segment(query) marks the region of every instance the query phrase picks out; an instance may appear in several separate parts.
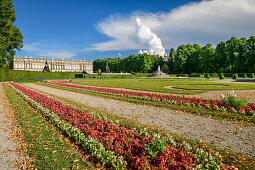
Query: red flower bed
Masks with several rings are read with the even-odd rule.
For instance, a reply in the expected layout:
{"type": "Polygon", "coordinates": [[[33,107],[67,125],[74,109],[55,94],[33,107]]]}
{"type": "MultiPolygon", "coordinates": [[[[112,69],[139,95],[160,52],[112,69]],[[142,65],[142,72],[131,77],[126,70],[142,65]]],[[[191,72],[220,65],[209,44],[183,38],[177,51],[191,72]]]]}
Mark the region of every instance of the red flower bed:
{"type": "Polygon", "coordinates": [[[23,93],[46,108],[58,115],[60,119],[65,121],[74,127],[76,127],[87,137],[89,136],[96,140],[100,141],[104,146],[108,150],[113,151],[115,155],[122,156],[124,157],[130,167],[139,169],[144,168],[153,168],[185,169],[190,168],[192,163],[194,165],[193,159],[186,152],[181,149],[174,147],[166,143],[163,150],[156,150],[151,148],[154,153],[157,153],[152,157],[149,153],[147,149],[151,144],[155,140],[151,137],[144,137],[134,132],[135,131],[128,130],[113,123],[107,122],[106,120],[98,119],[94,118],[85,111],[81,111],[72,107],[65,105],[58,101],[52,99],[14,83],[9,83],[23,93]]]}
{"type": "MultiPolygon", "coordinates": [[[[204,107],[209,106],[212,110],[216,105],[220,108],[224,106],[224,104],[221,100],[217,100],[197,98],[193,97],[194,98],[188,97],[183,97],[171,95],[167,95],[151,93],[143,92],[128,91],[103,88],[94,87],[84,86],[69,84],[63,84],[59,83],[47,82],[49,84],[66,87],[73,88],[85,89],[91,91],[102,92],[112,94],[116,94],[129,97],[138,97],[145,98],[149,100],[155,101],[157,100],[163,102],[168,102],[175,101],[177,105],[178,104],[180,105],[193,104],[197,107],[199,106],[204,107]]],[[[234,109],[240,110],[240,109],[244,110],[247,115],[250,113],[255,111],[255,104],[253,103],[249,103],[245,108],[241,108],[239,107],[234,109]]],[[[226,106],[228,111],[231,111],[232,107],[230,106],[226,106]]]]}
{"type": "Polygon", "coordinates": [[[54,80],[52,81],[61,82],[69,82],[71,81],[63,80],[54,80]]]}

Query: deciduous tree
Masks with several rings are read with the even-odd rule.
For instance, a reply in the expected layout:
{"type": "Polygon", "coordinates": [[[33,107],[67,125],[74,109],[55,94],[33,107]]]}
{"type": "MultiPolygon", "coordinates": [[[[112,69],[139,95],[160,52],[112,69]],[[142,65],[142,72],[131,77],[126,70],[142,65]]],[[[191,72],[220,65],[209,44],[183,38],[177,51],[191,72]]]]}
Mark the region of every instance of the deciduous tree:
{"type": "Polygon", "coordinates": [[[15,26],[13,24],[16,19],[15,14],[15,12],[12,0],[1,0],[0,3],[0,67],[6,66],[7,65],[11,63],[15,54],[15,49],[20,50],[23,46],[23,38],[22,34],[19,29],[15,26]]]}

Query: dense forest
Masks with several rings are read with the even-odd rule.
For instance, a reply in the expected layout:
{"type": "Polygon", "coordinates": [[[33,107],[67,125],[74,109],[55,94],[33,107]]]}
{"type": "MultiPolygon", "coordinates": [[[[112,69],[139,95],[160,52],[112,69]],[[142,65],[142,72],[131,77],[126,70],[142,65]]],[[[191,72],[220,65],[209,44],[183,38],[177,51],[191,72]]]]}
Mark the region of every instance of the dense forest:
{"type": "Polygon", "coordinates": [[[217,44],[216,49],[210,44],[203,46],[196,44],[190,45],[192,44],[183,45],[179,46],[176,50],[171,48],[167,61],[162,57],[154,56],[146,54],[131,55],[126,58],[116,58],[98,59],[93,62],[94,70],[95,73],[100,68],[104,73],[106,68],[106,63],[108,63],[111,72],[141,72],[145,73],[152,72],[156,70],[158,65],[160,65],[163,71],[167,73],[217,73],[223,72],[226,73],[232,73],[236,72],[243,73],[248,73],[255,72],[255,36],[251,36],[249,39],[243,38],[238,39],[238,38],[233,37],[225,42],[221,42],[217,44]]]}

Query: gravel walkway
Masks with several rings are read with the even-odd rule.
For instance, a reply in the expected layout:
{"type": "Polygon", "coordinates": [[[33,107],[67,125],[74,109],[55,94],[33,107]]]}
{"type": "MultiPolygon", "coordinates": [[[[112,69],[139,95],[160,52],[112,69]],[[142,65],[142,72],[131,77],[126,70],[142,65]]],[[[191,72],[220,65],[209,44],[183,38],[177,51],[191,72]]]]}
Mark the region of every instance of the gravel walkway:
{"type": "Polygon", "coordinates": [[[8,118],[8,114],[4,97],[4,90],[1,83],[0,84],[0,169],[3,170],[10,170],[17,169],[12,166],[15,163],[21,162],[25,159],[21,157],[15,152],[16,146],[19,144],[10,139],[10,137],[12,132],[11,129],[12,123],[9,117],[8,118]]]}
{"type": "MultiPolygon", "coordinates": [[[[233,91],[233,90],[208,90],[203,93],[199,94],[185,95],[176,94],[172,94],[170,95],[175,95],[188,97],[192,97],[201,98],[199,97],[206,99],[216,99],[214,100],[220,99],[220,95],[222,94],[226,97],[228,92],[229,93],[233,91]]],[[[234,90],[234,94],[235,93],[238,99],[245,99],[249,101],[247,102],[254,103],[255,103],[255,90],[234,90]]],[[[167,86],[163,88],[170,88],[174,89],[176,88],[172,88],[172,86],[167,86]]]]}
{"type": "Polygon", "coordinates": [[[171,132],[176,133],[186,138],[195,139],[201,140],[221,147],[227,147],[235,151],[248,154],[255,156],[255,127],[247,127],[231,123],[233,122],[219,120],[215,120],[211,118],[203,117],[182,112],[142,105],[135,104],[111,99],[106,99],[99,97],[84,94],[62,90],[48,87],[44,86],[27,83],[26,86],[39,90],[43,92],[55,95],[59,97],[67,98],[80,103],[96,108],[102,109],[114,114],[117,114],[124,117],[135,119],[144,124],[151,124],[156,125],[162,128],[171,132]]]}

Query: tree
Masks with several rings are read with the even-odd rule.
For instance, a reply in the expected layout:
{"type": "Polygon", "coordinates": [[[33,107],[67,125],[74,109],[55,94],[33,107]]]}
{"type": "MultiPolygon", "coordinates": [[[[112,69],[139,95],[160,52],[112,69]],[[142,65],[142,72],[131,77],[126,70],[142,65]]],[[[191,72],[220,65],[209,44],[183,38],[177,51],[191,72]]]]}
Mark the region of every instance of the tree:
{"type": "Polygon", "coordinates": [[[227,67],[231,64],[230,63],[227,57],[226,48],[226,43],[222,41],[223,42],[218,43],[215,50],[214,60],[215,68],[218,72],[219,72],[223,71],[219,69],[223,69],[225,73],[227,67]]]}
{"type": "Polygon", "coordinates": [[[213,71],[213,58],[215,51],[215,50],[212,46],[211,44],[207,44],[207,45],[201,48],[201,52],[198,54],[200,55],[199,58],[200,64],[199,62],[201,70],[208,73],[208,72],[213,71]]]}
{"type": "Polygon", "coordinates": [[[184,71],[184,65],[186,62],[187,57],[186,52],[187,50],[185,45],[182,45],[177,48],[175,60],[174,67],[176,73],[183,73],[184,71]]]}
{"type": "Polygon", "coordinates": [[[226,42],[226,48],[227,56],[230,62],[232,74],[233,74],[234,70],[234,65],[236,62],[237,57],[238,53],[237,54],[238,43],[238,39],[234,37],[233,37],[227,41],[226,42]]]}
{"type": "Polygon", "coordinates": [[[249,71],[250,72],[255,72],[255,36],[251,36],[246,42],[247,50],[246,54],[248,62],[247,61],[248,65],[247,63],[249,71]]]}
{"type": "Polygon", "coordinates": [[[172,47],[170,50],[169,57],[167,64],[169,69],[169,72],[167,73],[173,73],[174,71],[174,65],[176,52],[175,51],[172,47]]]}
{"type": "Polygon", "coordinates": [[[192,46],[189,44],[187,44],[186,47],[187,49],[186,54],[187,56],[185,69],[187,73],[198,72],[199,67],[198,64],[198,52],[201,48],[201,46],[197,44],[195,44],[192,46]]]}
{"type": "Polygon", "coordinates": [[[243,72],[244,66],[246,65],[247,61],[247,57],[245,56],[246,52],[246,46],[245,44],[247,40],[246,38],[240,38],[242,39],[238,39],[237,42],[237,52],[236,67],[239,73],[240,70],[242,74],[243,72]]]}
{"type": "Polygon", "coordinates": [[[0,67],[6,66],[8,63],[9,65],[12,63],[14,55],[15,55],[15,49],[20,50],[23,46],[23,38],[22,34],[19,29],[15,26],[14,27],[13,23],[16,19],[15,14],[15,12],[12,0],[1,0],[0,3],[0,67]]]}

